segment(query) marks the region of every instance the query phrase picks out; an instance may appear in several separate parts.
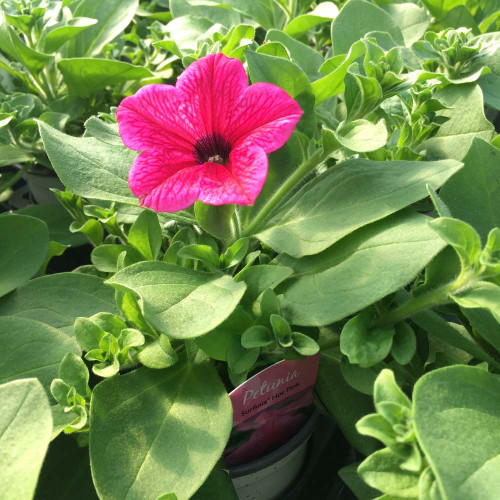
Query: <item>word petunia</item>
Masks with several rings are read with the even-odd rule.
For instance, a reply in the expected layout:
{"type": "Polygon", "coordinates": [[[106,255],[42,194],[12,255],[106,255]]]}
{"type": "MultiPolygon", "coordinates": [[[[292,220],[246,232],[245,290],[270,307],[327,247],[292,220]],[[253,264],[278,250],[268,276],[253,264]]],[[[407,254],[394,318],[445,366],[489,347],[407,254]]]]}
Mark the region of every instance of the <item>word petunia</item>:
{"type": "Polygon", "coordinates": [[[179,76],[176,85],[156,84],[145,86],[134,95],[123,99],[117,111],[119,131],[125,145],[133,150],[142,151],[134,162],[129,174],[129,184],[132,191],[139,199],[141,205],[159,212],[174,212],[190,206],[197,200],[213,205],[229,204],[250,205],[254,203],[266,179],[268,163],[266,154],[280,148],[289,138],[303,113],[297,103],[281,88],[267,83],[248,84],[247,75],[240,61],[218,53],[202,58],[192,64],[179,76]]]}

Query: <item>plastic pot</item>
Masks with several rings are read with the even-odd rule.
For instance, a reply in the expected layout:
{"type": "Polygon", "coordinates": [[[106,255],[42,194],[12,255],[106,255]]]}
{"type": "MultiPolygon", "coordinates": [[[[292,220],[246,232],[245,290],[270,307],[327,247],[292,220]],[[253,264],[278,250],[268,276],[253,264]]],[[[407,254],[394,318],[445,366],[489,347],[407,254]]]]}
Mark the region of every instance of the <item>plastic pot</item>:
{"type": "Polygon", "coordinates": [[[282,498],[283,494],[290,489],[303,466],[306,457],[308,441],[312,434],[319,414],[314,413],[298,433],[282,446],[265,456],[257,460],[229,468],[229,474],[235,487],[239,500],[273,500],[282,498]]]}

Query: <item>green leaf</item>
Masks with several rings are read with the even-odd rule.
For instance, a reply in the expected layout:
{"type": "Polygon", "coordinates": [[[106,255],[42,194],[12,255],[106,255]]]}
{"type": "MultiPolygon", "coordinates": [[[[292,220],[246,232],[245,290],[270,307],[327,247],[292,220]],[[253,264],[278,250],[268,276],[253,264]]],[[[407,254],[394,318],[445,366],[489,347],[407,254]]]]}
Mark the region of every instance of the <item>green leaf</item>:
{"type": "MultiPolygon", "coordinates": [[[[267,177],[262,190],[260,194],[257,198],[252,208],[246,209],[247,221],[261,210],[265,204],[271,197],[292,174],[304,160],[304,156],[301,143],[298,137],[298,132],[294,132],[290,138],[283,147],[268,155],[268,170],[267,177]]],[[[239,207],[241,212],[243,207],[239,207]]]]}
{"type": "Polygon", "coordinates": [[[394,373],[390,369],[385,369],[380,372],[374,384],[374,399],[377,410],[380,411],[380,407],[381,403],[388,402],[396,403],[409,409],[411,408],[411,403],[408,397],[403,392],[395,381],[394,373]]]}
{"type": "Polygon", "coordinates": [[[292,332],[291,336],[293,341],[293,349],[303,356],[313,356],[319,352],[319,345],[310,337],[299,332],[292,332]]]}
{"type": "Polygon", "coordinates": [[[366,53],[366,46],[362,41],[358,40],[352,44],[345,56],[339,55],[326,61],[320,69],[321,73],[327,71],[327,75],[312,83],[312,89],[315,96],[315,106],[317,106],[329,98],[344,92],[345,88],[344,82],[348,69],[353,62],[366,53]]]}
{"type": "Polygon", "coordinates": [[[80,356],[80,350],[75,340],[59,330],[35,320],[10,316],[0,316],[0,335],[3,347],[0,353],[0,383],[30,377],[37,377],[48,394],[50,385],[53,379],[58,377],[59,365],[68,351],[80,356]]]}
{"type": "MultiPolygon", "coordinates": [[[[185,51],[189,50],[196,51],[197,47],[197,40],[200,36],[205,34],[214,24],[204,17],[195,17],[191,15],[184,15],[182,14],[178,16],[174,15],[174,19],[168,23],[166,29],[171,39],[166,42],[158,42],[156,45],[162,46],[171,52],[177,54],[178,50],[185,51]],[[175,45],[170,45],[172,40],[175,45]]],[[[174,2],[182,1],[184,0],[173,0],[170,3],[170,9],[172,10],[174,2]]]]}
{"type": "Polygon", "coordinates": [[[459,5],[463,5],[467,3],[467,0],[423,0],[423,2],[435,18],[440,19],[448,12],[455,7],[459,5]]]}
{"type": "Polygon", "coordinates": [[[114,244],[102,244],[93,249],[91,255],[92,264],[100,271],[105,272],[117,272],[119,269],[119,260],[122,253],[125,253],[125,257],[124,264],[127,266],[143,260],[142,255],[133,247],[128,245],[114,244]]]}
{"type": "Polygon", "coordinates": [[[74,17],[64,24],[59,23],[46,33],[45,37],[43,32],[41,38],[40,36],[39,44],[46,52],[51,53],[55,52],[65,43],[70,39],[89,27],[97,23],[96,19],[81,17],[74,17]]]}
{"type": "Polygon", "coordinates": [[[241,301],[242,305],[250,307],[260,294],[269,288],[273,289],[290,276],[294,272],[291,268],[282,266],[270,265],[254,265],[240,271],[235,277],[236,281],[246,283],[246,290],[241,301]]]}
{"type": "Polygon", "coordinates": [[[500,352],[500,325],[491,313],[486,310],[478,308],[466,309],[462,311],[471,324],[474,329],[488,342],[498,351],[500,352]]]}
{"type": "Polygon", "coordinates": [[[199,490],[190,498],[193,500],[221,500],[222,497],[225,500],[238,500],[238,497],[234,485],[227,472],[220,463],[218,463],[208,477],[199,490]]]}
{"type": "Polygon", "coordinates": [[[203,230],[216,237],[222,239],[228,239],[232,237],[234,232],[234,224],[232,220],[235,208],[235,205],[229,204],[217,206],[209,205],[196,201],[194,207],[196,218],[203,230]]]}
{"type": "Polygon", "coordinates": [[[5,295],[15,289],[33,276],[44,262],[49,246],[49,234],[47,226],[43,221],[29,216],[8,214],[0,217],[0,233],[2,237],[2,243],[0,249],[0,296],[5,295]]]}
{"type": "Polygon", "coordinates": [[[145,209],[140,214],[132,226],[128,234],[128,243],[137,249],[147,260],[155,260],[158,256],[162,242],[162,230],[156,213],[150,210],[145,209]]]}
{"type": "Polygon", "coordinates": [[[355,423],[366,414],[373,412],[373,399],[357,391],[347,384],[340,371],[340,362],[341,354],[333,349],[321,352],[320,362],[315,391],[321,402],[338,425],[353,447],[364,455],[368,455],[379,447],[379,443],[358,433],[355,427],[355,423]]]}
{"type": "Polygon", "coordinates": [[[91,351],[99,348],[100,341],[105,334],[104,330],[89,318],[80,317],[76,319],[74,326],[74,334],[77,341],[81,348],[85,351],[91,351]]]}
{"type": "Polygon", "coordinates": [[[232,408],[228,395],[213,366],[208,361],[199,361],[192,364],[185,360],[166,370],[154,371],[142,368],[121,376],[105,380],[94,388],[91,403],[90,442],[90,455],[94,481],[101,500],[122,500],[126,498],[156,498],[165,493],[174,491],[180,500],[186,500],[201,486],[223,452],[231,430],[232,408]],[[187,400],[197,404],[186,404],[187,400]]]}
{"type": "Polygon", "coordinates": [[[29,205],[20,209],[16,210],[16,214],[21,215],[25,215],[39,219],[47,224],[49,233],[49,240],[58,242],[63,245],[78,246],[82,245],[88,242],[84,235],[70,232],[69,227],[74,220],[71,216],[61,205],[51,204],[38,204],[36,205],[29,205]]]}
{"type": "Polygon", "coordinates": [[[295,62],[308,76],[310,80],[316,80],[319,76],[318,71],[323,62],[323,56],[311,47],[293,38],[292,38],[282,31],[272,29],[272,30],[267,31],[265,41],[268,42],[278,42],[285,46],[288,51],[293,62],[295,62]]]}
{"type": "Polygon", "coordinates": [[[116,338],[118,338],[123,329],[127,329],[127,325],[123,319],[116,315],[104,312],[100,312],[91,317],[90,320],[100,327],[104,332],[110,333],[116,338]]]}
{"type": "Polygon", "coordinates": [[[384,329],[380,328],[370,329],[369,324],[370,317],[360,314],[349,320],[344,327],[340,339],[340,346],[341,352],[349,358],[349,362],[366,368],[374,365],[386,358],[390,351],[392,346],[392,341],[395,331],[391,329],[384,329]]]}
{"type": "Polygon", "coordinates": [[[292,332],[289,324],[284,318],[279,315],[275,314],[271,314],[270,319],[270,323],[276,339],[283,347],[290,347],[293,342],[291,336],[292,332]]]}
{"type": "Polygon", "coordinates": [[[422,143],[416,148],[416,152],[430,158],[453,158],[461,161],[468,152],[475,136],[489,142],[494,136],[494,126],[485,118],[483,107],[483,101],[481,89],[474,83],[459,85],[450,85],[441,90],[437,91],[434,97],[448,108],[437,112],[436,116],[450,118],[438,130],[436,134],[422,143]]]}
{"type": "Polygon", "coordinates": [[[316,119],[314,108],[314,96],[311,85],[307,76],[295,63],[282,58],[271,56],[250,51],[246,51],[246,56],[252,83],[261,82],[271,83],[280,87],[288,93],[292,98],[296,100],[303,112],[301,119],[297,125],[297,129],[309,137],[313,135],[315,129],[316,119]]]}
{"type": "Polygon", "coordinates": [[[54,169],[65,186],[72,192],[80,196],[110,201],[116,201],[128,204],[137,205],[137,200],[130,190],[128,183],[128,172],[135,158],[137,153],[124,147],[113,146],[92,138],[77,138],[66,135],[39,121],[40,131],[45,148],[54,169]]]}
{"type": "Polygon", "coordinates": [[[354,389],[364,394],[372,396],[373,394],[373,389],[376,378],[384,365],[382,364],[378,364],[372,367],[367,368],[363,368],[356,364],[351,364],[346,356],[341,358],[340,369],[342,374],[346,382],[354,389]]]}
{"type": "Polygon", "coordinates": [[[223,39],[227,41],[221,51],[224,55],[231,56],[232,53],[240,47],[241,47],[244,42],[249,40],[253,40],[255,36],[255,28],[247,24],[241,24],[233,28],[223,39]]]}
{"type": "Polygon", "coordinates": [[[58,62],[58,66],[68,87],[69,94],[83,97],[92,95],[108,86],[119,85],[131,80],[137,80],[152,77],[153,73],[146,68],[120,61],[104,59],[88,58],[73,58],[69,59],[62,59],[58,62]]]}
{"type": "Polygon", "coordinates": [[[436,189],[460,168],[461,164],[452,160],[436,162],[420,162],[394,161],[386,162],[355,159],[342,162],[308,183],[280,208],[277,214],[268,221],[257,237],[276,250],[297,257],[319,253],[346,235],[366,224],[373,222],[399,210],[412,203],[427,196],[426,185],[430,183],[436,189]]]}
{"type": "Polygon", "coordinates": [[[414,422],[418,440],[429,462],[438,481],[443,498],[457,500],[489,500],[496,497],[500,486],[499,462],[500,458],[500,377],[479,368],[467,366],[452,366],[433,371],[423,377],[417,382],[414,392],[414,422]]]}
{"type": "Polygon", "coordinates": [[[386,447],[385,449],[377,451],[364,460],[358,468],[358,473],[368,485],[384,492],[397,498],[404,498],[413,499],[418,498],[418,488],[419,474],[406,471],[400,467],[404,460],[396,455],[386,447]]]}
{"type": "Polygon", "coordinates": [[[481,250],[481,241],[479,236],[475,230],[468,224],[460,220],[446,217],[442,217],[429,221],[430,227],[447,243],[451,245],[457,253],[460,259],[462,265],[462,269],[466,269],[472,266],[477,259],[481,250]]]}
{"type": "Polygon", "coordinates": [[[387,13],[379,7],[363,0],[350,0],[343,8],[332,24],[331,36],[334,55],[342,54],[346,54],[349,50],[352,44],[363,38],[366,34],[372,31],[385,31],[400,45],[404,45],[404,41],[402,33],[395,20],[387,13]]]}
{"type": "Polygon", "coordinates": [[[356,423],[356,428],[360,434],[372,437],[382,442],[384,445],[389,446],[396,444],[396,434],[391,423],[380,414],[368,414],[356,423]]]}
{"type": "Polygon", "coordinates": [[[8,23],[5,17],[3,9],[0,13],[0,49],[12,60],[20,63],[34,73],[38,73],[47,66],[52,59],[52,56],[39,52],[26,45],[21,39],[16,32],[8,23]]]}
{"type": "Polygon", "coordinates": [[[263,54],[276,57],[283,58],[289,60],[290,58],[286,48],[279,42],[267,42],[256,49],[256,53],[263,54]]]}
{"type": "Polygon", "coordinates": [[[228,366],[232,373],[237,374],[243,374],[249,372],[259,358],[260,348],[256,347],[248,349],[242,346],[240,335],[233,335],[228,347],[227,358],[228,366]]]}
{"type": "Polygon", "coordinates": [[[106,311],[115,314],[119,314],[114,298],[114,291],[111,287],[104,285],[103,280],[97,277],[83,274],[62,273],[38,278],[27,283],[8,296],[0,300],[0,315],[10,315],[37,320],[58,329],[68,335],[73,335],[73,325],[77,317],[88,317],[100,312],[106,311]]]}
{"type": "Polygon", "coordinates": [[[413,295],[416,296],[448,284],[459,276],[461,267],[459,258],[454,249],[450,246],[446,246],[428,265],[425,270],[425,279],[424,283],[413,290],[413,295]]]}
{"type": "Polygon", "coordinates": [[[225,266],[229,268],[234,266],[240,263],[245,257],[248,252],[250,240],[245,237],[241,238],[231,245],[226,251],[223,256],[225,266]]]}
{"type": "Polygon", "coordinates": [[[142,262],[128,267],[114,275],[107,283],[121,289],[134,292],[140,295],[144,314],[153,327],[173,338],[189,338],[198,336],[208,332],[217,326],[229,316],[239,302],[246,288],[244,284],[235,282],[231,277],[191,270],[163,262],[142,262]]]}
{"type": "Polygon", "coordinates": [[[246,329],[241,338],[241,344],[244,348],[249,349],[255,348],[266,347],[274,343],[274,340],[268,328],[258,325],[256,325],[246,329]]]}
{"type": "Polygon", "coordinates": [[[479,138],[475,138],[467,154],[463,160],[465,166],[444,184],[440,192],[440,196],[449,208],[455,217],[473,226],[478,232],[481,237],[485,242],[490,230],[495,227],[500,227],[500,150],[479,138]]]}
{"type": "Polygon", "coordinates": [[[389,3],[380,5],[380,7],[388,13],[396,23],[400,29],[404,39],[405,45],[409,46],[423,37],[431,21],[430,17],[425,9],[418,6],[413,3],[408,2],[406,3],[389,3]]]}
{"type": "Polygon", "coordinates": [[[453,300],[462,307],[467,308],[482,308],[488,310],[500,324],[500,287],[492,283],[486,282],[479,282],[458,295],[452,296],[453,300]]]}
{"type": "Polygon", "coordinates": [[[417,274],[443,247],[444,243],[427,225],[425,215],[400,213],[361,229],[317,255],[296,260],[283,258],[281,262],[295,269],[297,276],[289,278],[277,291],[283,293],[282,306],[285,316],[291,324],[313,326],[325,325],[337,321],[366,307],[410,282],[417,274]]]}
{"type": "Polygon", "coordinates": [[[354,120],[362,118],[374,110],[382,100],[383,92],[382,88],[376,78],[368,77],[356,73],[352,71],[348,71],[344,83],[345,84],[344,99],[347,110],[347,120],[354,120]]]}
{"type": "Polygon", "coordinates": [[[484,100],[485,105],[500,112],[500,93],[498,90],[500,87],[500,76],[493,73],[489,73],[481,76],[477,81],[477,83],[481,88],[483,94],[484,100]]]}
{"type": "Polygon", "coordinates": [[[2,411],[0,415],[0,448],[2,452],[0,462],[2,473],[2,498],[6,500],[16,500],[33,498],[42,463],[50,441],[52,429],[52,417],[49,402],[39,382],[35,378],[11,382],[0,386],[0,398],[2,402],[2,411]]]}
{"type": "Polygon", "coordinates": [[[414,322],[428,333],[432,337],[463,351],[471,354],[477,358],[499,368],[499,364],[472,340],[458,332],[455,328],[448,323],[437,314],[429,310],[414,313],[411,318],[414,322]]]}
{"type": "Polygon", "coordinates": [[[196,244],[192,245],[188,245],[184,246],[178,250],[177,255],[179,258],[197,260],[201,262],[211,271],[216,271],[219,267],[220,263],[219,260],[219,256],[209,245],[203,245],[196,244]]]}
{"type": "Polygon", "coordinates": [[[416,339],[414,331],[408,324],[403,322],[404,323],[398,323],[395,327],[395,333],[391,350],[391,353],[396,362],[402,365],[405,365],[409,363],[415,354],[417,345],[416,344],[416,339]]]}
{"type": "Polygon", "coordinates": [[[428,184],[427,188],[429,195],[434,206],[435,213],[440,217],[452,217],[450,210],[444,202],[428,184]]]}
{"type": "Polygon", "coordinates": [[[140,351],[138,357],[139,361],[148,368],[159,369],[167,368],[174,365],[178,360],[178,356],[175,350],[172,348],[168,339],[165,335],[160,335],[160,339],[153,342],[140,351]]]}
{"type": "Polygon", "coordinates": [[[43,464],[36,491],[36,498],[47,500],[51,499],[92,500],[98,500],[92,481],[90,467],[88,447],[79,447],[74,437],[62,435],[51,443],[46,457],[43,464]]]}
{"type": "Polygon", "coordinates": [[[97,246],[101,244],[104,236],[104,230],[102,224],[98,221],[94,219],[89,219],[83,222],[75,221],[71,224],[69,228],[72,233],[78,233],[80,232],[88,237],[88,238],[93,244],[97,246]]]}
{"type": "Polygon", "coordinates": [[[77,393],[82,396],[86,396],[87,392],[89,377],[89,373],[87,367],[80,357],[73,353],[70,352],[65,355],[60,364],[59,369],[59,377],[69,386],[75,388],[77,393]]]}
{"type": "Polygon", "coordinates": [[[253,321],[241,306],[237,306],[230,316],[213,330],[206,334],[195,339],[196,344],[200,348],[211,358],[222,361],[227,361],[227,355],[229,344],[234,336],[242,334],[253,325],[253,321]]]}
{"type": "Polygon", "coordinates": [[[74,17],[85,17],[97,19],[97,23],[72,38],[68,43],[66,47],[66,56],[72,58],[97,55],[101,52],[104,46],[118,36],[129,24],[132,20],[138,6],[138,0],[107,0],[104,4],[99,0],[84,0],[79,2],[73,13],[74,17]]]}
{"type": "Polygon", "coordinates": [[[299,38],[312,28],[320,24],[336,18],[339,13],[338,7],[332,2],[321,2],[316,8],[309,12],[294,18],[287,25],[284,30],[285,33],[292,37],[299,38]]]}
{"type": "Polygon", "coordinates": [[[91,136],[107,144],[118,146],[123,146],[123,142],[119,134],[118,128],[118,124],[112,124],[105,122],[94,116],[86,121],[84,125],[86,130],[86,134],[91,136]]]}
{"type": "Polygon", "coordinates": [[[359,462],[342,467],[338,472],[338,474],[356,496],[357,499],[362,500],[372,500],[379,496],[380,492],[370,487],[361,479],[357,473],[357,469],[359,465],[359,462]]]}
{"type": "Polygon", "coordinates": [[[12,165],[16,163],[21,163],[25,162],[34,161],[34,157],[20,148],[19,147],[5,144],[0,144],[0,167],[5,166],[12,165]]]}
{"type": "Polygon", "coordinates": [[[337,129],[335,136],[341,145],[355,152],[366,152],[373,151],[382,147],[387,143],[388,135],[387,130],[382,119],[376,125],[366,120],[361,119],[348,122],[337,129]]]}

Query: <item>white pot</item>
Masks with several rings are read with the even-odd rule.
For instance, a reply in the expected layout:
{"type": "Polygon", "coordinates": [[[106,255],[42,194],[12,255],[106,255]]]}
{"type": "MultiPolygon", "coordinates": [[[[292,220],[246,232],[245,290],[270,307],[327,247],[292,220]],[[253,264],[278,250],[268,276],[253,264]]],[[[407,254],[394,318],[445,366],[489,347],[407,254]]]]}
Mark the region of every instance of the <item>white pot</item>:
{"type": "Polygon", "coordinates": [[[238,496],[239,500],[278,500],[292,486],[305,461],[308,441],[313,431],[318,416],[315,412],[307,422],[292,439],[282,446],[264,457],[246,464],[230,468],[229,473],[238,496]]]}

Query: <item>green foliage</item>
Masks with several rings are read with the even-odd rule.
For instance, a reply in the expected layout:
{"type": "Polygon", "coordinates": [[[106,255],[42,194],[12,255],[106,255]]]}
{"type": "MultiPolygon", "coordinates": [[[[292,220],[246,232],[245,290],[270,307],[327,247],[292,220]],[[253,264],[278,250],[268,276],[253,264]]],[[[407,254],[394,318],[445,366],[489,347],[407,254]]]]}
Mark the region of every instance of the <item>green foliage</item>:
{"type": "Polygon", "coordinates": [[[144,315],[151,325],[161,332],[173,338],[191,338],[207,333],[227,318],[239,302],[246,288],[244,283],[238,283],[230,277],[217,274],[209,274],[184,268],[163,262],[143,262],[127,267],[106,282],[119,289],[135,292],[141,296],[144,315]]]}
{"type": "Polygon", "coordinates": [[[295,269],[295,275],[288,280],[278,289],[284,295],[282,304],[286,317],[291,323],[301,325],[325,325],[341,319],[364,308],[400,288],[412,280],[416,275],[443,247],[444,243],[434,236],[432,230],[426,227],[426,218],[422,215],[401,213],[362,228],[338,242],[319,254],[298,259],[283,258],[283,263],[295,269]]]}
{"type": "Polygon", "coordinates": [[[253,83],[260,82],[266,82],[274,84],[280,87],[284,90],[297,101],[303,112],[303,114],[297,126],[298,130],[311,137],[315,128],[316,118],[314,111],[314,104],[315,100],[311,84],[305,73],[294,63],[282,58],[248,51],[246,55],[251,79],[253,83]]]}
{"type": "Polygon", "coordinates": [[[72,273],[62,273],[42,277],[28,282],[0,301],[0,315],[11,315],[15,317],[31,319],[43,323],[59,330],[69,336],[73,336],[73,326],[77,317],[88,317],[101,312],[118,314],[118,310],[115,304],[113,289],[105,285],[102,279],[94,276],[72,273]]]}
{"type": "Polygon", "coordinates": [[[40,384],[36,379],[29,378],[0,385],[0,395],[2,402],[2,410],[0,418],[0,442],[2,453],[0,461],[3,481],[2,495],[6,500],[25,499],[33,498],[40,469],[50,440],[52,424],[49,402],[40,384]]]}
{"type": "Polygon", "coordinates": [[[61,180],[69,190],[78,195],[98,199],[121,202],[136,205],[137,201],[131,192],[127,182],[128,172],[137,153],[122,147],[106,144],[94,138],[75,138],[64,135],[53,128],[41,123],[40,130],[45,148],[54,168],[61,180]]]}
{"type": "Polygon", "coordinates": [[[414,418],[416,435],[426,455],[438,482],[442,498],[457,500],[475,498],[485,500],[495,496],[500,480],[498,470],[495,466],[500,453],[497,436],[500,404],[498,398],[499,377],[479,368],[467,366],[456,366],[446,368],[430,373],[416,383],[414,395],[414,418]]]}
{"type": "Polygon", "coordinates": [[[374,162],[360,159],[346,161],[309,182],[271,218],[257,236],[264,242],[275,249],[297,258],[319,253],[356,229],[396,212],[411,203],[427,196],[426,185],[430,182],[437,188],[462,166],[455,161],[431,162],[374,162]],[[359,200],[360,189],[364,192],[363,201],[359,200]]]}
{"type": "Polygon", "coordinates": [[[137,360],[137,348],[145,344],[145,336],[139,331],[129,327],[120,317],[107,313],[99,313],[89,318],[78,318],[75,322],[75,338],[83,350],[88,352],[84,355],[86,360],[98,362],[92,366],[92,371],[97,375],[103,377],[109,377],[117,374],[122,367],[127,367],[135,364],[137,360]]]}
{"type": "Polygon", "coordinates": [[[30,216],[9,214],[0,217],[0,232],[3,236],[3,241],[0,250],[0,273],[2,277],[0,284],[0,297],[7,294],[29,279],[37,272],[44,262],[49,246],[49,235],[47,225],[42,221],[30,216]]]}
{"type": "Polygon", "coordinates": [[[476,137],[463,161],[464,165],[461,171],[447,181],[440,192],[440,196],[449,208],[453,216],[465,221],[474,227],[484,242],[490,230],[496,227],[500,227],[500,198],[496,192],[500,185],[500,151],[482,139],[476,137]],[[467,204],[462,202],[467,197],[467,204]]]}
{"type": "Polygon", "coordinates": [[[321,354],[315,401],[365,459],[339,472],[360,499],[458,500],[492,498],[498,490],[498,426],[497,375],[500,365],[500,238],[498,201],[498,137],[494,139],[493,110],[499,109],[500,17],[496,1],[430,0],[419,2],[351,0],[344,2],[218,0],[23,2],[7,0],[0,7],[0,200],[3,208],[32,162],[53,168],[67,189],[54,192],[62,207],[34,206],[0,216],[0,338],[0,378],[15,400],[28,385],[40,393],[32,405],[29,394],[8,431],[16,430],[16,445],[6,444],[2,465],[7,498],[32,498],[41,462],[52,437],[37,496],[112,499],[152,498],[165,500],[236,498],[236,493],[220,459],[230,434],[232,409],[226,392],[273,363],[321,354]],[[215,52],[242,61],[251,83],[264,82],[279,86],[298,102],[304,114],[285,146],[268,155],[268,177],[253,206],[195,204],[186,210],[167,215],[139,207],[127,180],[137,152],[124,147],[114,113],[121,100],[150,83],[175,85],[182,69],[215,52]],[[91,242],[90,263],[70,272],[29,279],[52,270],[49,259],[83,242],[91,242]],[[53,404],[50,410],[37,382],[14,379],[36,376],[53,404]]]}
{"type": "Polygon", "coordinates": [[[194,365],[185,360],[166,370],[154,371],[143,368],[122,376],[109,379],[98,385],[92,392],[90,431],[90,454],[95,486],[101,499],[120,499],[128,495],[156,498],[173,490],[179,499],[187,499],[201,486],[218,460],[228,439],[231,426],[232,408],[224,387],[210,363],[198,358],[194,365]],[[129,434],[130,439],[120,439],[124,432],[129,434]],[[197,401],[197,405],[186,405],[185,401],[197,401]],[[148,418],[144,418],[144,411],[147,407],[148,418]]]}
{"type": "Polygon", "coordinates": [[[66,354],[70,352],[80,356],[80,350],[74,338],[53,327],[39,321],[15,316],[0,316],[0,336],[2,340],[3,349],[0,353],[0,383],[30,377],[36,377],[48,393],[52,380],[58,376],[59,365],[66,354]]]}

